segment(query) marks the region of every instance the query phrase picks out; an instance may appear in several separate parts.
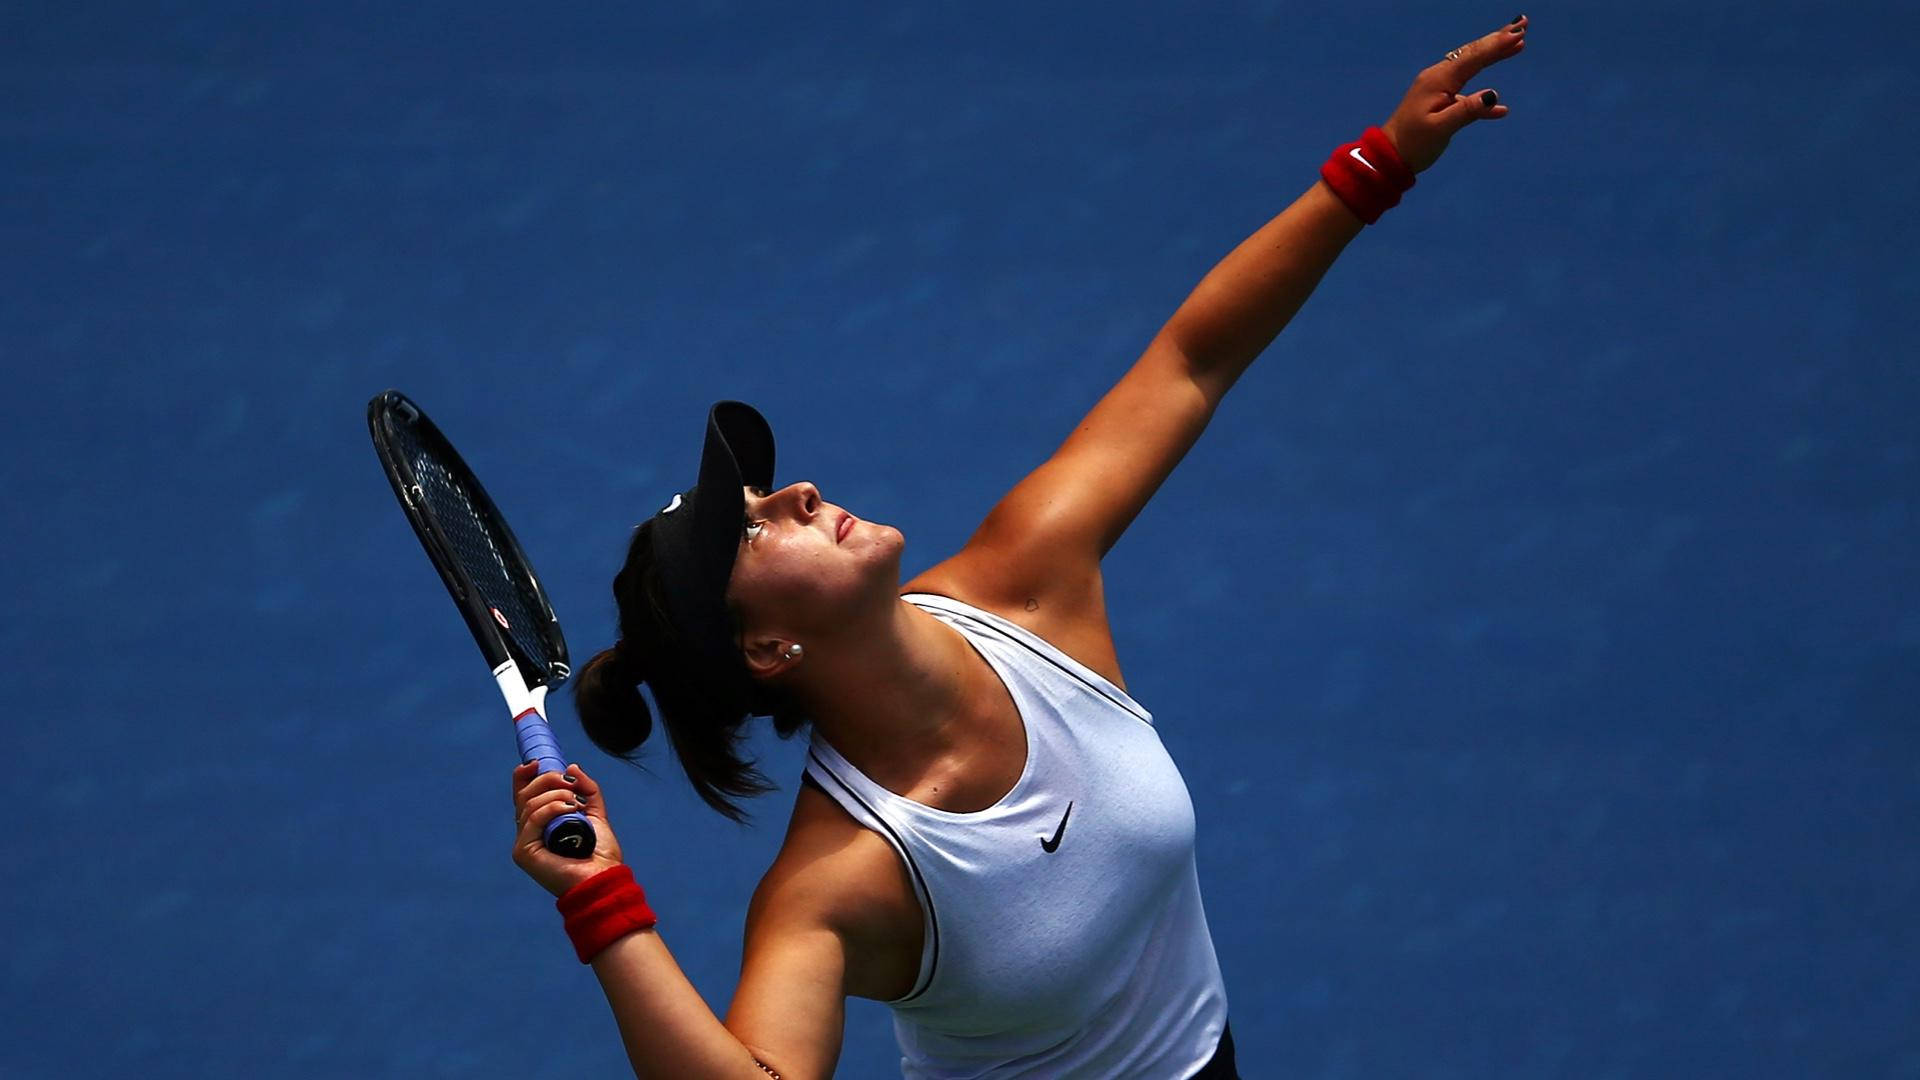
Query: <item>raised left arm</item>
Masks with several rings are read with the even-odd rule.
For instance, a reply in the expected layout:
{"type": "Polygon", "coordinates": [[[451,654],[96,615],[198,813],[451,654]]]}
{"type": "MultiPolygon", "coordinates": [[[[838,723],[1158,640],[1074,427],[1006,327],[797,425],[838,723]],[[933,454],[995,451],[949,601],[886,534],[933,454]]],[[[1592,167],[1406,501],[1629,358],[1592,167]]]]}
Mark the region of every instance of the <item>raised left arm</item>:
{"type": "MultiPolygon", "coordinates": [[[[964,571],[969,589],[1004,606],[1049,595],[1066,597],[1068,609],[1100,610],[1098,564],[1200,436],[1226,392],[1296,314],[1342,251],[1363,228],[1362,221],[1322,179],[1229,253],[1200,281],[1125,375],[1090,411],[1050,459],[1026,477],[996,505],[960,555],[936,571],[964,571]]],[[[1447,58],[1421,72],[1383,129],[1404,164],[1416,174],[1435,163],[1455,133],[1476,120],[1502,118],[1508,111],[1491,91],[1460,92],[1482,68],[1517,54],[1525,47],[1525,17],[1448,53],[1447,58]]]]}
{"type": "Polygon", "coordinates": [[[1241,243],[1205,276],[1128,371],[1087,414],[1052,457],[1017,485],[990,513],[973,541],[1004,551],[1024,549],[1022,563],[1037,557],[1100,561],[1198,439],[1227,391],[1305,302],[1336,258],[1364,226],[1323,182],[1317,183],[1275,218],[1241,243]]]}

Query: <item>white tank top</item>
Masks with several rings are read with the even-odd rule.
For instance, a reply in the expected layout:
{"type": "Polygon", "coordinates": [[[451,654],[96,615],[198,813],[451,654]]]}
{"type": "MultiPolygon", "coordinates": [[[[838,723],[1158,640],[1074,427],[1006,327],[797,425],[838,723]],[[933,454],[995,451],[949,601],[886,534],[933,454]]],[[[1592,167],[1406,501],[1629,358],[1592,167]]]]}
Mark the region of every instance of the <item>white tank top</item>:
{"type": "Polygon", "coordinates": [[[1204,914],[1195,863],[1195,819],[1189,793],[1144,709],[1123,691],[1026,629],[995,615],[945,597],[911,593],[902,598],[957,629],[997,672],[1018,708],[1026,730],[1027,760],[1019,780],[997,804],[976,813],[948,813],[894,794],[864,776],[815,732],[806,772],[857,821],[885,838],[904,861],[923,913],[925,939],[917,981],[907,994],[891,1003],[905,1078],[915,1080],[1089,1077],[1181,1080],[1209,1062],[1228,1020],[1224,986],[1204,914]]]}

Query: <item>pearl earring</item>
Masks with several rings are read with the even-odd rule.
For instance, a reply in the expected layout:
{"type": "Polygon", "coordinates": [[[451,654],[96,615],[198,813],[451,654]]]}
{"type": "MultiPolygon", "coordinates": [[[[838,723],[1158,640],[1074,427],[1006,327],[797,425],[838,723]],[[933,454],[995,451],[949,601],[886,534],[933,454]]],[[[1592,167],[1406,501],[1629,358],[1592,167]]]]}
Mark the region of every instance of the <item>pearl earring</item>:
{"type": "Polygon", "coordinates": [[[787,660],[796,660],[802,655],[803,651],[802,646],[796,642],[788,646],[782,654],[783,658],[787,660]]]}

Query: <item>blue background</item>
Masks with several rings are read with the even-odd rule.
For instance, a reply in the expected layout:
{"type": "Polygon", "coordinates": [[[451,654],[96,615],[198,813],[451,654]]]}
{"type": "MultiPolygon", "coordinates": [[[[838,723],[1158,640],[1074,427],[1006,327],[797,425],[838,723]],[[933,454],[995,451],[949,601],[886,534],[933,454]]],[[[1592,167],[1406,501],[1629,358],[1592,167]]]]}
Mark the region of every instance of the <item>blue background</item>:
{"type": "MultiPolygon", "coordinates": [[[[509,863],[511,738],[500,701],[387,489],[364,432],[366,399],[399,386],[435,415],[508,510],[583,658],[612,640],[609,584],[630,527],[690,480],[706,405],[728,395],[759,403],[780,433],[782,475],[906,533],[908,573],[954,551],[1000,494],[1047,455],[1218,257],[1311,184],[1328,149],[1388,115],[1416,71],[1514,12],[1427,4],[568,5],[331,3],[22,4],[0,12],[0,340],[11,709],[0,1076],[617,1076],[627,1064],[596,982],[572,959],[549,898],[509,863]]],[[[1917,554],[1915,8],[1905,3],[1634,4],[1539,4],[1527,54],[1482,76],[1515,111],[1466,131],[1400,207],[1357,241],[1106,564],[1121,665],[1183,770],[1199,808],[1201,870],[1247,1077],[1920,1077],[1920,558],[1917,554]]],[[[661,747],[643,774],[593,753],[563,698],[559,732],[607,785],[616,823],[680,961],[717,1009],[731,997],[745,900],[780,839],[799,746],[757,743],[783,787],[744,831],[703,809],[661,747]]],[[[884,1008],[853,1003],[840,1076],[897,1070],[884,1008]]]]}

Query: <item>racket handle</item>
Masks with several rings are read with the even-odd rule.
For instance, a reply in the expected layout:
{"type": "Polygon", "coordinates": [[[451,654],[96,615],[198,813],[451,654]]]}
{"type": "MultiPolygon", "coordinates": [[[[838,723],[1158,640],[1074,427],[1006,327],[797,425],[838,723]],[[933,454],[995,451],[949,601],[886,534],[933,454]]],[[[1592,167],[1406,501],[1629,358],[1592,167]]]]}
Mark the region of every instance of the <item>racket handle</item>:
{"type": "MultiPolygon", "coordinates": [[[[542,773],[549,771],[565,773],[567,765],[551,727],[537,709],[529,708],[515,718],[516,736],[522,761],[538,762],[542,773]]],[[[595,845],[595,833],[591,823],[583,814],[571,812],[550,820],[543,832],[543,842],[548,851],[566,857],[583,859],[592,855],[595,845]]]]}

